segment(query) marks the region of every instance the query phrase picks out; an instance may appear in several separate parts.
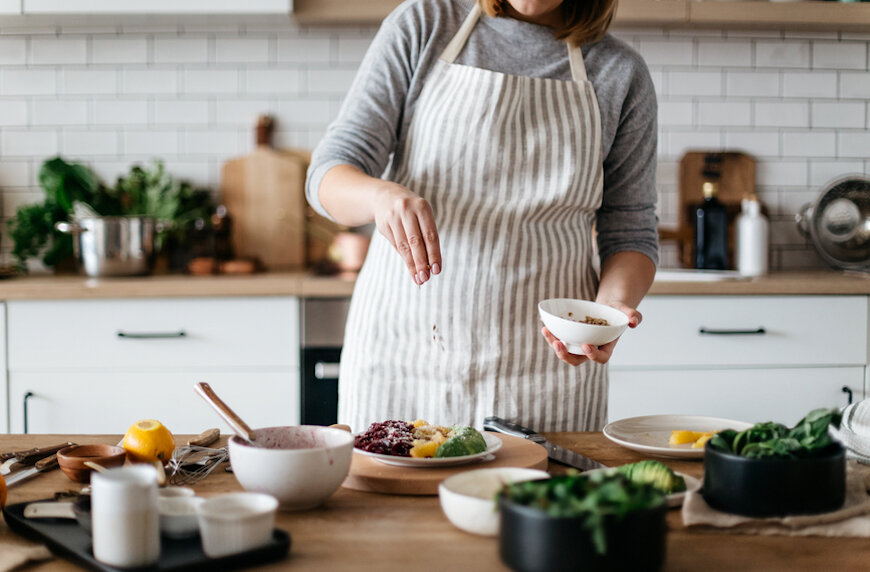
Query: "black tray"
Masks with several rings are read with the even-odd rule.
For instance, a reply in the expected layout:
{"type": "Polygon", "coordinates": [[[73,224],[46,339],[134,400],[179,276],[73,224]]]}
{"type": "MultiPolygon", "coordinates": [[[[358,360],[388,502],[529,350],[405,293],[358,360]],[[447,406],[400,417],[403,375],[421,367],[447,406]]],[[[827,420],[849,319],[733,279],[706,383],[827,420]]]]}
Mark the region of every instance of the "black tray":
{"type": "MultiPolygon", "coordinates": [[[[292,542],[289,533],[276,528],[269,544],[252,550],[217,558],[210,558],[203,552],[200,536],[196,536],[188,539],[176,540],[161,537],[161,551],[159,561],[154,565],[136,570],[159,571],[207,571],[236,569],[281,560],[288,554],[292,542]]],[[[131,570],[110,566],[99,562],[93,557],[91,535],[74,520],[60,519],[27,519],[23,517],[24,508],[29,502],[6,506],[2,512],[10,529],[28,538],[45,543],[52,552],[69,559],[92,570],[105,571],[131,570]]]]}

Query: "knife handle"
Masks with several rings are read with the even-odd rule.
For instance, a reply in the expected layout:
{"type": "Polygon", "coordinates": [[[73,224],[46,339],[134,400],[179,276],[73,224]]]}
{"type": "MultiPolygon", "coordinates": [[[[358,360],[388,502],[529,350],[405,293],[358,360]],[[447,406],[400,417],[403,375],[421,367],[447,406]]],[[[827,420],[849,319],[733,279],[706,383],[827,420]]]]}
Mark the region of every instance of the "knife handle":
{"type": "Polygon", "coordinates": [[[39,473],[44,472],[56,468],[58,465],[57,453],[45,458],[38,461],[34,464],[34,469],[35,467],[39,473]]]}
{"type": "Polygon", "coordinates": [[[484,419],[484,429],[527,439],[539,434],[534,431],[518,424],[495,416],[491,416],[484,419]]]}
{"type": "Polygon", "coordinates": [[[69,446],[75,445],[71,441],[48,447],[36,448],[24,451],[16,452],[14,455],[17,461],[25,465],[33,464],[41,459],[45,458],[69,446]]]}

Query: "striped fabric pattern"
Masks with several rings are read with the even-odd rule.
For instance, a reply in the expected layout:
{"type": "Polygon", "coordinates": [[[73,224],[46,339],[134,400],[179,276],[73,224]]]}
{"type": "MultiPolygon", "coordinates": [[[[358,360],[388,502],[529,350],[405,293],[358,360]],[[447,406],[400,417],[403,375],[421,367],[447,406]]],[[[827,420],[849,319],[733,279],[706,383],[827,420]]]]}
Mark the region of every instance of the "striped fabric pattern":
{"type": "Polygon", "coordinates": [[[339,420],[359,432],[375,421],[422,418],[433,423],[481,426],[485,416],[499,415],[540,431],[596,430],[606,422],[607,368],[590,362],[576,368],[559,361],[539,333],[538,301],[556,296],[594,299],[597,285],[593,227],[602,192],[601,124],[595,93],[582,68],[582,55],[576,81],[526,78],[440,61],[428,79],[407,137],[398,147],[385,177],[408,187],[431,202],[442,241],[443,272],[419,288],[412,281],[400,257],[382,235],[375,235],[353,296],[341,364],[339,420]]]}

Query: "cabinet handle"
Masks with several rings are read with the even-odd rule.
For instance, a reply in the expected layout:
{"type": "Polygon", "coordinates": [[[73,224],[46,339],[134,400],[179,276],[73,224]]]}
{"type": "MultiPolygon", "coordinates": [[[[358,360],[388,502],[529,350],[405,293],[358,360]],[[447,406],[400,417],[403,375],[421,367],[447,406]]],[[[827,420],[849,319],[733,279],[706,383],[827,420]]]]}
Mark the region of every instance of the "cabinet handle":
{"type": "Polygon", "coordinates": [[[169,339],[182,338],[186,337],[186,333],[183,329],[176,332],[133,332],[117,331],[117,338],[128,339],[169,339]]]}
{"type": "Polygon", "coordinates": [[[845,393],[847,394],[847,405],[851,405],[853,402],[853,391],[847,386],[843,386],[841,390],[845,393]]]}
{"type": "Polygon", "coordinates": [[[29,398],[33,397],[34,393],[28,390],[23,397],[23,433],[27,435],[29,431],[28,410],[28,402],[29,398]]]}
{"type": "Polygon", "coordinates": [[[766,334],[766,329],[763,327],[759,327],[755,329],[709,329],[702,326],[699,329],[699,334],[704,335],[762,335],[766,334]]]}
{"type": "Polygon", "coordinates": [[[321,362],[316,362],[314,366],[314,377],[319,380],[334,380],[339,378],[340,363],[321,362]]]}

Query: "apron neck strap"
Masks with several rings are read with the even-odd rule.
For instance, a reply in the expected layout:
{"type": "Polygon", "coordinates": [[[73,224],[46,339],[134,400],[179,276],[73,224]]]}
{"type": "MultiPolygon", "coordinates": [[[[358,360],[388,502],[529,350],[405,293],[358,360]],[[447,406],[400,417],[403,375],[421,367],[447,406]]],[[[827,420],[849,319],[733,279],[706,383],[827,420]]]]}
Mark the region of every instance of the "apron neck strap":
{"type": "MultiPolygon", "coordinates": [[[[447,63],[454,63],[456,59],[464,47],[470,35],[472,30],[478,21],[481,15],[481,8],[476,1],[471,10],[454,36],[441,54],[440,59],[447,63]]],[[[579,46],[574,46],[568,45],[570,67],[573,80],[578,82],[587,80],[587,74],[581,50],[579,46]]]]}

